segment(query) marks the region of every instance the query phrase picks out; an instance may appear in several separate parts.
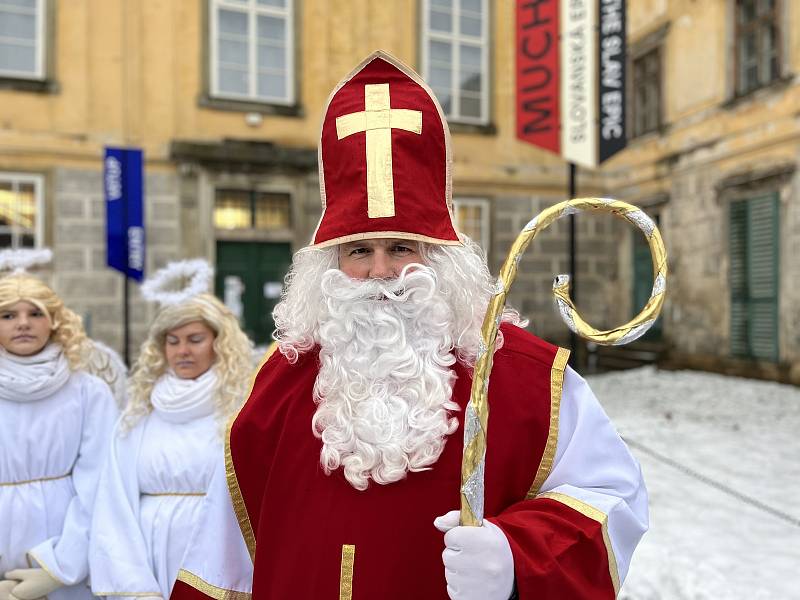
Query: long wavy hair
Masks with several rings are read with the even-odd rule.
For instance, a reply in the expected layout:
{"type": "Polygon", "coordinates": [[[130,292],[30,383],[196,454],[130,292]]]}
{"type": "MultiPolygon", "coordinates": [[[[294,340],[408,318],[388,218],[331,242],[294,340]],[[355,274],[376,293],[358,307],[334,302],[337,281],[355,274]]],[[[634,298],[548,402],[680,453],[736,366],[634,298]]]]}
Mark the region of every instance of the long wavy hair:
{"type": "MultiPolygon", "coordinates": [[[[462,246],[441,245],[419,242],[419,249],[422,262],[436,272],[438,290],[448,302],[454,313],[452,328],[455,352],[460,361],[469,366],[474,366],[481,338],[480,330],[488,304],[494,293],[495,281],[488,268],[484,253],[478,245],[461,233],[462,246]]],[[[319,341],[320,316],[324,301],[321,284],[325,271],[338,267],[338,250],[335,246],[324,248],[306,247],[294,255],[292,266],[285,279],[284,293],[273,314],[276,325],[275,339],[281,352],[291,362],[296,361],[299,355],[311,350],[319,341]]],[[[502,322],[526,327],[528,323],[516,310],[507,305],[502,316],[502,322]]],[[[502,347],[503,339],[502,332],[498,331],[496,350],[502,347]]]]}
{"type": "Polygon", "coordinates": [[[51,330],[50,341],[60,345],[72,371],[85,370],[93,348],[91,340],[87,337],[80,317],[64,305],[63,301],[51,288],[38,278],[26,273],[10,274],[0,280],[0,311],[22,301],[27,302],[39,308],[49,319],[51,330]]]}
{"type": "Polygon", "coordinates": [[[127,432],[154,409],[150,399],[154,384],[166,371],[168,367],[165,352],[166,337],[168,332],[192,322],[201,321],[214,331],[215,337],[213,344],[218,381],[214,392],[215,414],[223,429],[229,417],[243,404],[253,370],[252,359],[252,344],[240,327],[236,318],[230,310],[213,295],[202,293],[181,303],[163,308],[156,317],[150,328],[147,339],[143,343],[129,382],[127,407],[123,415],[123,427],[127,432]]]}

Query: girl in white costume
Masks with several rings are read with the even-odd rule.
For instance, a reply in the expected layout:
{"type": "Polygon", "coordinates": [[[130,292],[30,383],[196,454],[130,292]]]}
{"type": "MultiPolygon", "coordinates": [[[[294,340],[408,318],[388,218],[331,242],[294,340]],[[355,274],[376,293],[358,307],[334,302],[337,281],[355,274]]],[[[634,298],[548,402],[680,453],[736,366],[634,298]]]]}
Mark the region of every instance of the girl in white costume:
{"type": "Polygon", "coordinates": [[[239,327],[236,317],[218,299],[206,293],[197,294],[197,282],[210,277],[210,269],[202,260],[171,264],[155,281],[194,273],[193,284],[186,293],[159,291],[147,283],[142,289],[147,297],[167,304],[158,314],[143,345],[130,382],[127,407],[115,431],[110,458],[103,471],[93,520],[90,558],[93,592],[102,596],[154,596],[168,599],[215,467],[223,460],[223,434],[228,420],[243,403],[253,368],[250,360],[251,343],[239,327]]]}
{"type": "MultiPolygon", "coordinates": [[[[17,272],[0,279],[0,477],[0,600],[32,600],[46,596],[51,600],[78,600],[92,598],[87,579],[88,565],[89,530],[97,483],[117,414],[116,404],[107,384],[85,370],[93,349],[76,314],[65,307],[61,299],[42,281],[24,272],[17,272]]],[[[17,266],[36,264],[25,259],[23,251],[7,251],[1,257],[2,267],[14,266],[14,260],[23,259],[17,266]]]]}

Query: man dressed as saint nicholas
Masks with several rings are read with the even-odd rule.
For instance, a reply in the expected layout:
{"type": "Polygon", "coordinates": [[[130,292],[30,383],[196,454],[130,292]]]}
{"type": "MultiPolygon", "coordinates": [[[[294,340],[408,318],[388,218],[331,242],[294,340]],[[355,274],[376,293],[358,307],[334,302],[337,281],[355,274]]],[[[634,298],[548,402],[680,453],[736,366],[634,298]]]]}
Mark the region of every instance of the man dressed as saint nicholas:
{"type": "Polygon", "coordinates": [[[491,410],[485,465],[484,521],[481,527],[459,526],[464,416],[480,341],[480,327],[495,285],[479,247],[454,228],[452,215],[451,148],[448,125],[432,92],[416,73],[389,55],[379,51],[366,59],[332,91],[325,111],[319,146],[319,168],[323,213],[310,245],[295,255],[281,302],[274,311],[277,347],[263,362],[244,407],[231,423],[226,446],[171,598],[175,600],[200,600],[204,598],[404,600],[413,599],[613,599],[626,575],[634,548],[648,526],[647,496],[640,469],[584,380],[567,365],[568,352],[531,335],[517,311],[504,310],[488,391],[491,410]]]}

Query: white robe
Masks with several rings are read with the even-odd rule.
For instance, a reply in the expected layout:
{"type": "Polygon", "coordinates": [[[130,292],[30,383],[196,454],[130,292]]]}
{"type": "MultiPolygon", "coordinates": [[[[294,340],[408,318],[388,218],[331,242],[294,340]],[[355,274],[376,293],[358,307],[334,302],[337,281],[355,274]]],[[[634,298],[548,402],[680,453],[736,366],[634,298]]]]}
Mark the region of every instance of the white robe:
{"type": "Polygon", "coordinates": [[[90,558],[93,592],[101,596],[137,596],[148,595],[168,597],[173,586],[194,526],[199,520],[202,504],[216,464],[222,457],[223,449],[219,422],[212,413],[182,422],[176,422],[156,409],[144,418],[129,432],[122,432],[119,424],[115,431],[112,451],[101,478],[92,527],[90,558]]]}
{"type": "Polygon", "coordinates": [[[41,567],[66,586],[49,594],[49,600],[80,600],[92,597],[87,581],[88,565],[89,528],[97,483],[117,414],[116,403],[107,385],[95,377],[82,372],[72,373],[63,387],[44,399],[24,402],[0,399],[0,575],[16,568],[41,567]]]}

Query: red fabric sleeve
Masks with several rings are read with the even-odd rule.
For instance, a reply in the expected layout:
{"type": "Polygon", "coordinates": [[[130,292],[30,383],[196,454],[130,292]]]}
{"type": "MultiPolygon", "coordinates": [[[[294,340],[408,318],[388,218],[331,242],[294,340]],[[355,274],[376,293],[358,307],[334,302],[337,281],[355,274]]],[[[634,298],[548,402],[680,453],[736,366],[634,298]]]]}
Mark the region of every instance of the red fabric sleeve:
{"type": "Polygon", "coordinates": [[[180,579],[178,579],[174,585],[169,600],[213,600],[212,596],[208,596],[180,579]]]}
{"type": "Polygon", "coordinates": [[[606,600],[615,598],[615,590],[609,567],[608,557],[601,524],[556,500],[542,498],[518,502],[490,520],[503,530],[508,540],[514,557],[516,584],[520,600],[606,600]]]}

